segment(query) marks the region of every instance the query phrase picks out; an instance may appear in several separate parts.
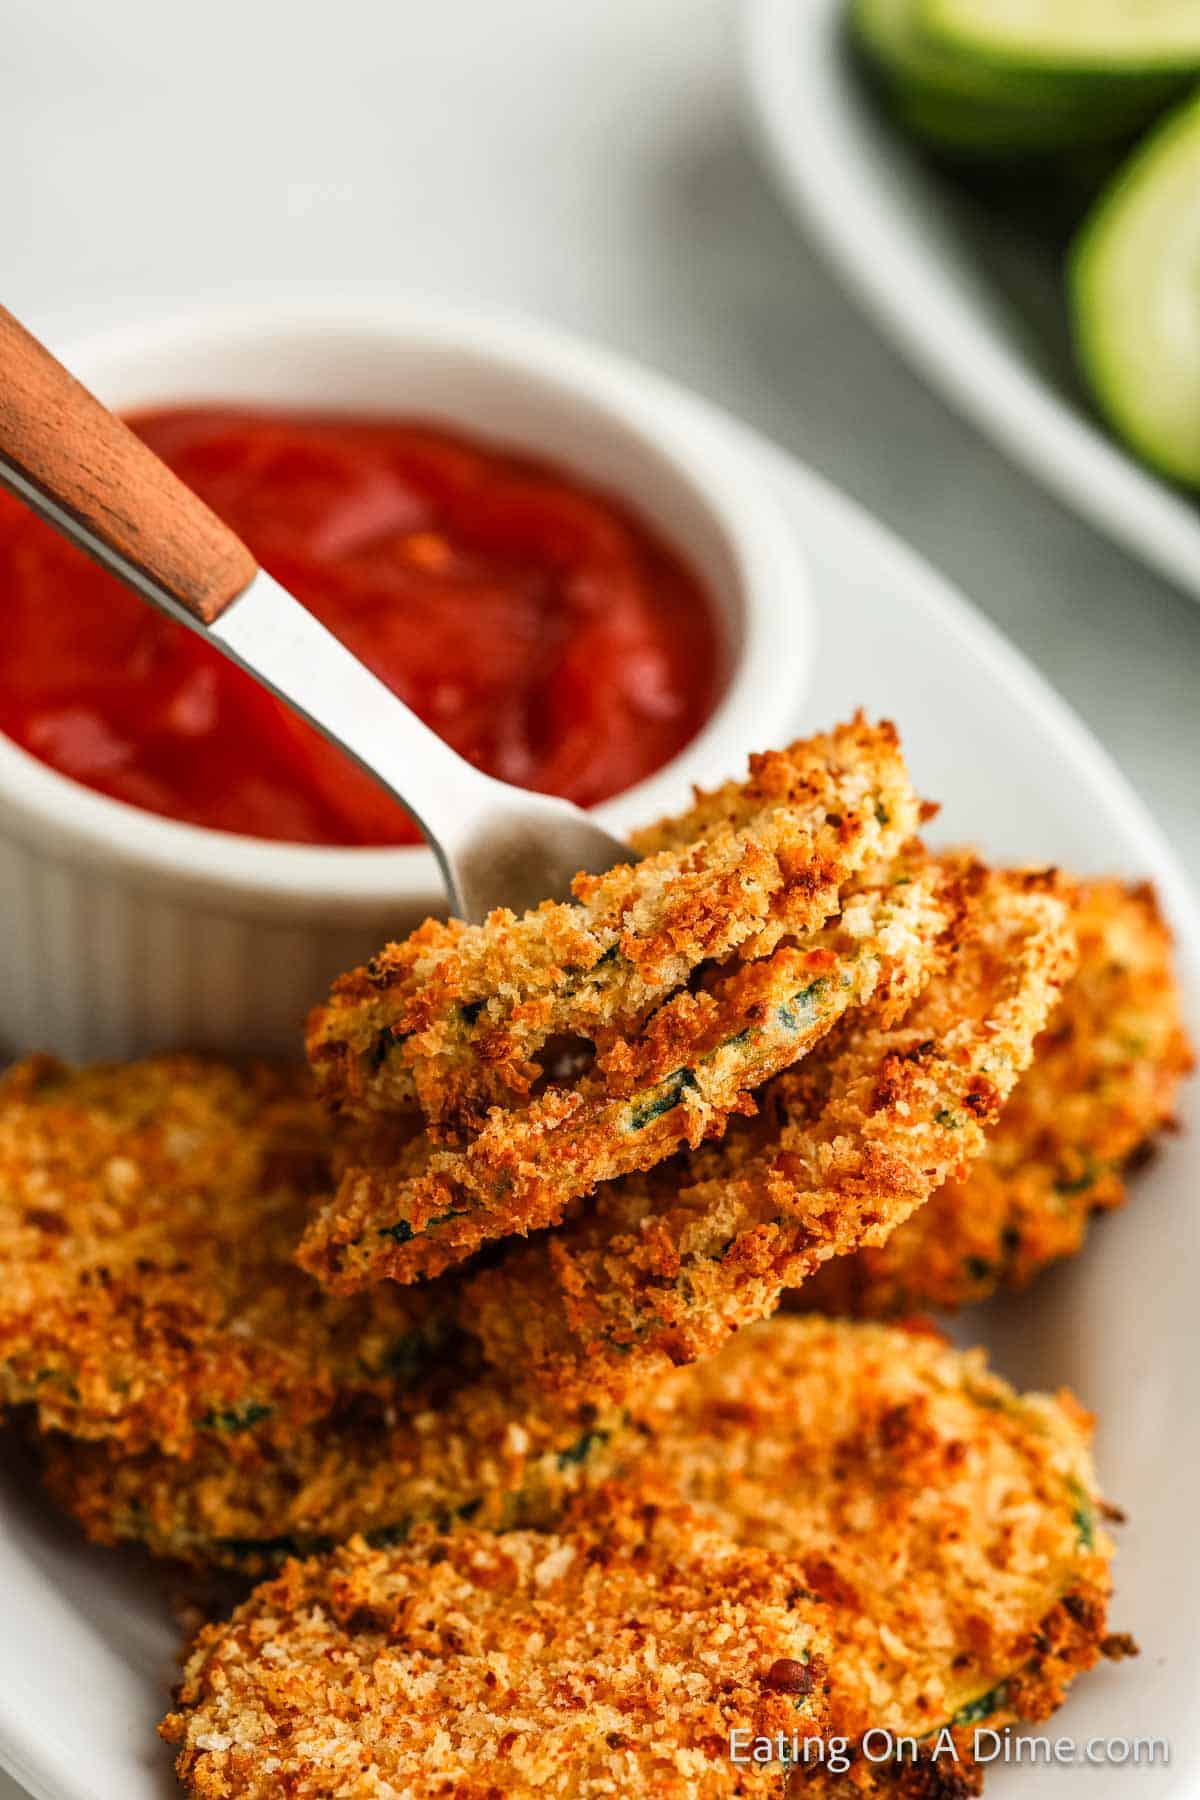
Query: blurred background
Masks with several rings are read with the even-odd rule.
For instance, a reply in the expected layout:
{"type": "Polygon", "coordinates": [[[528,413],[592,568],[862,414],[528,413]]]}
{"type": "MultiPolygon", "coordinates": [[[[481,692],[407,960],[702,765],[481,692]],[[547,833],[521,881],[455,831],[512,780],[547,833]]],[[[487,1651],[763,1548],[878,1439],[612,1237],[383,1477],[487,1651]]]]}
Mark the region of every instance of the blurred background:
{"type": "Polygon", "coordinates": [[[1200,824],[1193,789],[1200,758],[1200,610],[1050,499],[926,389],[862,317],[777,202],[741,128],[734,0],[363,0],[318,9],[289,0],[212,0],[203,8],[162,7],[160,0],[8,0],[0,75],[0,220],[5,302],[56,346],[97,325],[156,316],[198,300],[401,291],[534,314],[638,357],[720,403],[840,484],[930,558],[1042,668],[1114,754],[1200,880],[1200,824]]]}

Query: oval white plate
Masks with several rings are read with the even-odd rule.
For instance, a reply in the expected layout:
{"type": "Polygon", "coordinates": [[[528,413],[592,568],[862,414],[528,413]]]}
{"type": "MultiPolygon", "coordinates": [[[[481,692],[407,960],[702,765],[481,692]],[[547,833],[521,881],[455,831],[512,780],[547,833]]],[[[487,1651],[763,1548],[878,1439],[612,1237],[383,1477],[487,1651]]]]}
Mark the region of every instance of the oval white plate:
{"type": "MultiPolygon", "coordinates": [[[[944,188],[865,94],[846,53],[841,28],[846,0],[744,0],[743,65],[752,122],[770,168],[788,202],[806,222],[848,284],[919,369],[1007,452],[1100,529],[1200,598],[1200,507],[1141,466],[1087,413],[1065,360],[1041,343],[985,271],[983,241],[965,210],[948,206],[944,188]]],[[[1021,271],[1049,292],[1053,274],[1047,269],[1021,271]]]]}
{"type": "MultiPolygon", "coordinates": [[[[775,484],[814,569],[820,643],[797,728],[832,722],[860,705],[898,721],[921,790],[945,803],[937,831],[943,842],[973,840],[997,858],[1059,859],[1072,870],[1147,875],[1157,882],[1176,931],[1195,1016],[1200,962],[1200,922],[1172,856],[1116,769],[1061,701],[1011,647],[916,556],[818,478],[699,402],[638,371],[682,426],[697,433],[720,429],[756,478],[775,484]]],[[[1192,1553],[1200,1448],[1200,1421],[1191,1405],[1195,1296],[1200,1287],[1195,1195],[1200,1186],[1200,1130],[1173,1140],[1140,1182],[1130,1210],[1099,1225],[1086,1257],[1045,1279],[1025,1298],[968,1316],[960,1335],[990,1342],[1001,1370],[1028,1387],[1070,1383],[1103,1420],[1098,1449],[1106,1489],[1131,1510],[1121,1536],[1113,1627],[1135,1632],[1146,1648],[1141,1661],[1098,1671],[1081,1682],[1054,1724],[1055,1734],[1156,1735],[1171,1740],[1171,1767],[1138,1772],[1138,1792],[1153,1800],[1194,1782],[1200,1765],[1193,1723],[1200,1612],[1200,1563],[1192,1553]]],[[[154,1579],[136,1557],[87,1550],[53,1517],[17,1458],[0,1485],[0,1583],[6,1628],[0,1632],[0,1759],[39,1800],[161,1800],[177,1791],[154,1732],[174,1676],[175,1634],[154,1579]]],[[[996,1767],[988,1791],[1015,1796],[1044,1781],[1047,1796],[1111,1800],[1129,1793],[1129,1776],[1119,1768],[1017,1770],[996,1767]]],[[[1200,1128],[1195,1084],[1186,1107],[1200,1128]]]]}

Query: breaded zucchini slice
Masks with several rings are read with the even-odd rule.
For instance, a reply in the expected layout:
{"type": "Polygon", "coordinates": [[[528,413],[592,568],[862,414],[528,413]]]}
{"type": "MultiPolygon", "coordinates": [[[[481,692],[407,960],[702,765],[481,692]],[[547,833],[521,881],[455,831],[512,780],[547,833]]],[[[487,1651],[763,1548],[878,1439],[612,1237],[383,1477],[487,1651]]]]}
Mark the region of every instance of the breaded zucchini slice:
{"type": "Polygon", "coordinates": [[[333,1200],[310,1225],[298,1256],[303,1266],[336,1293],[388,1278],[404,1282],[439,1273],[490,1240],[554,1225],[573,1199],[616,1177],[647,1170],[679,1148],[723,1132],[730,1116],[749,1110],[752,1090],[805,1054],[847,1013],[874,1000],[895,1010],[925,979],[954,920],[954,900],[944,871],[916,850],[846,890],[834,922],[757,960],[714,969],[698,988],[667,1000],[636,1039],[612,1043],[572,1086],[552,1086],[520,1110],[495,1109],[481,1132],[459,1149],[438,1149],[419,1139],[397,1160],[388,1152],[369,1162],[348,1160],[333,1200]]]}
{"type": "Polygon", "coordinates": [[[316,1194],[328,1188],[330,1126],[304,1069],[167,1056],[76,1071],[43,1056],[17,1066],[0,1079],[0,1406],[32,1406],[42,1427],[171,1452],[187,1451],[198,1436],[240,1447],[290,1433],[350,1393],[390,1391],[443,1335],[443,1313],[436,1291],[380,1290],[351,1302],[333,1300],[294,1264],[293,1251],[316,1194]]]}
{"type": "Polygon", "coordinates": [[[308,1053],[325,1099],[343,1110],[390,1113],[419,1107],[431,1125],[448,1131],[478,1128],[492,1104],[520,1104],[543,1072],[544,1051],[565,1035],[599,1046],[629,1035],[704,962],[769,955],[787,935],[813,931],[837,911],[839,890],[855,873],[895,853],[918,826],[919,810],[891,724],[870,725],[861,716],[831,732],[752,759],[748,779],[698,797],[692,809],[639,839],[643,860],[576,880],[573,903],[548,903],[522,917],[500,910],[479,927],[431,922],[336,983],[328,1003],[314,1012],[308,1026],[308,1053]]]}
{"type": "Polygon", "coordinates": [[[495,1376],[480,1372],[468,1356],[443,1360],[389,1402],[366,1396],[294,1433],[286,1444],[265,1446],[256,1458],[232,1457],[223,1443],[208,1443],[187,1459],[150,1451],[131,1456],[108,1444],[83,1443],[56,1433],[40,1443],[45,1483],[52,1497],[99,1543],[138,1542],[160,1556],[261,1574],[290,1555],[315,1554],[360,1533],[372,1544],[398,1544],[418,1522],[432,1520],[447,1528],[462,1520],[493,1529],[552,1523],[582,1479],[607,1467],[624,1424],[623,1412],[586,1405],[556,1408],[528,1404],[495,1376]]]}
{"type": "Polygon", "coordinates": [[[663,1167],[651,1181],[625,1182],[603,1192],[588,1211],[467,1280],[463,1313],[496,1367],[521,1369],[552,1391],[623,1396],[656,1373],[714,1352],[731,1332],[773,1311],[782,1293],[831,1258],[883,1238],[980,1152],[1074,966],[1069,904],[1053,872],[999,874],[958,862],[962,910],[943,964],[897,1023],[868,1007],[849,1014],[818,1050],[763,1090],[759,1115],[692,1159],[663,1167]]]}
{"type": "Polygon", "coordinates": [[[820,1607],[803,1599],[803,1581],[794,1559],[734,1544],[683,1508],[637,1489],[609,1487],[582,1501],[554,1534],[515,1531],[495,1536],[468,1529],[444,1536],[425,1526],[401,1549],[371,1551],[360,1539],[322,1559],[290,1564],[223,1622],[198,1636],[162,1736],[178,1748],[177,1771],[189,1793],[226,1800],[365,1800],[366,1795],[554,1796],[556,1800],[597,1800],[642,1794],[660,1800],[778,1799],[780,1770],[742,1768],[728,1756],[733,1731],[766,1735],[823,1729],[824,1653],[820,1607]]]}
{"type": "MultiPolygon", "coordinates": [[[[942,1726],[956,1732],[968,1766],[973,1729],[1049,1717],[1078,1673],[1129,1644],[1104,1635],[1112,1550],[1089,1450],[1091,1420],[1070,1395],[1021,1395],[987,1369],[982,1351],[958,1352],[933,1331],[785,1316],[752,1327],[714,1358],[659,1383],[632,1408],[646,1442],[627,1478],[659,1481],[736,1541],[800,1559],[806,1588],[829,1602],[831,1731],[855,1742],[872,1726],[915,1741],[926,1759],[942,1726]]],[[[945,1758],[906,1773],[906,1794],[945,1794],[945,1776],[970,1774],[945,1758]]],[[[905,1770],[879,1770],[862,1762],[843,1793],[890,1787],[905,1770]]]]}
{"type": "Polygon", "coordinates": [[[1033,1064],[1021,1079],[975,1164],[961,1177],[948,1182],[883,1244],[826,1265],[793,1296],[796,1307],[879,1317],[922,1309],[954,1310],[1004,1288],[1022,1287],[1050,1262],[1078,1252],[1094,1215],[1121,1205],[1126,1197],[1125,1169],[1171,1121],[1178,1085],[1193,1065],[1172,964],[1172,941],[1151,887],[1110,880],[1082,883],[1075,918],[1080,964],[1048,1026],[1037,1039],[1033,1064]]]}

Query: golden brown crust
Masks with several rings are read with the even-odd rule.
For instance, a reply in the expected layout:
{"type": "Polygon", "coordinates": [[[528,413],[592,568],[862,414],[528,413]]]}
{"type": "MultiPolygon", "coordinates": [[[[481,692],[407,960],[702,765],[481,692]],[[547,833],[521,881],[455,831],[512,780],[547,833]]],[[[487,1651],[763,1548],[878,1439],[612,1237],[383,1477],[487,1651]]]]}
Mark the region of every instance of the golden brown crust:
{"type": "MultiPolygon", "coordinates": [[[[1103,1627],[1109,1592],[1106,1578],[1095,1583],[1083,1573],[1067,1595],[1050,1610],[1012,1651],[1018,1661],[1015,1673],[969,1711],[970,1722],[947,1728],[954,1753],[941,1732],[919,1740],[893,1765],[870,1760],[850,1747],[851,1767],[836,1775],[818,1760],[796,1771],[787,1788],[788,1800],[852,1800],[855,1795],[871,1800],[964,1800],[983,1791],[984,1767],[978,1762],[976,1732],[1001,1732],[1008,1726],[1045,1722],[1064,1702],[1072,1682],[1104,1656],[1116,1660],[1138,1651],[1126,1638],[1104,1635],[1103,1627]]],[[[995,1741],[983,1739],[984,1749],[991,1755],[995,1741]]]]}
{"type": "Polygon", "coordinates": [[[549,1040],[568,1032],[598,1044],[636,1034],[652,1010],[685,982],[699,962],[770,954],[786,935],[816,930],[836,909],[839,887],[870,863],[892,855],[917,826],[918,810],[891,724],[870,725],[861,715],[834,731],[752,759],[747,780],[728,785],[638,841],[644,860],[575,881],[576,904],[548,903],[521,918],[500,910],[481,927],[429,924],[342,979],[308,1023],[308,1052],[327,1100],[343,1109],[388,1113],[418,1105],[434,1126],[470,1130],[483,1123],[489,1105],[523,1103],[541,1071],[538,1059],[549,1040]]]}
{"type": "Polygon", "coordinates": [[[199,1437],[219,1437],[234,1449],[288,1434],[348,1393],[391,1390],[441,1331],[441,1305],[434,1291],[381,1290],[350,1302],[332,1300],[293,1264],[292,1252],[313,1198],[328,1182],[329,1127],[302,1069],[166,1055],[137,1063],[75,1071],[46,1057],[21,1064],[0,1080],[0,1404],[33,1406],[42,1427],[182,1453],[199,1437]]]}
{"type": "Polygon", "coordinates": [[[624,1420],[614,1409],[532,1407],[495,1378],[443,1363],[387,1403],[369,1396],[297,1431],[286,1444],[267,1446],[252,1460],[231,1457],[222,1443],[210,1443],[186,1460],[150,1451],[131,1456],[104,1444],[84,1444],[56,1433],[42,1440],[43,1476],[50,1494],[96,1543],[140,1542],[156,1554],[195,1564],[223,1565],[254,1574],[275,1567],[287,1555],[306,1555],[360,1534],[374,1543],[399,1543],[416,1523],[432,1519],[447,1526],[465,1520],[494,1529],[553,1522],[583,1478],[609,1466],[624,1420]]]}
{"type": "Polygon", "coordinates": [[[967,1713],[971,1724],[1048,1716],[1071,1678],[1100,1655],[1111,1544],[1099,1527],[1100,1501],[1089,1452],[1090,1419],[1070,1396],[1019,1395],[988,1370],[981,1351],[957,1352],[933,1330],[782,1316],[747,1329],[715,1357],[670,1376],[631,1405],[632,1431],[621,1443],[628,1472],[662,1484],[735,1539],[802,1558],[808,1586],[830,1604],[833,1643],[832,1728],[856,1739],[871,1725],[920,1738],[967,1713]]]}
{"type": "Polygon", "coordinates": [[[987,1370],[980,1353],[956,1353],[936,1333],[809,1318],[760,1323],[707,1363],[677,1373],[641,1399],[619,1453],[623,1472],[578,1495],[552,1533],[416,1530],[404,1548],[372,1552],[361,1539],[264,1583],[229,1621],[201,1632],[163,1735],[179,1747],[179,1773],[193,1794],[210,1797],[432,1795],[652,1793],[656,1796],[778,1795],[784,1768],[732,1760],[731,1733],[848,1747],[852,1766],[841,1776],[813,1757],[791,1771],[787,1793],[886,1794],[893,1800],[943,1800],[979,1789],[970,1749],[975,1729],[1049,1716],[1078,1672],[1127,1647],[1104,1630],[1110,1556],[1088,1450],[1090,1420],[1068,1396],[1019,1396],[987,1370]],[[856,1751],[870,1726],[919,1740],[919,1759],[882,1770],[856,1751]],[[952,1729],[963,1761],[931,1758],[934,1733],[952,1729]]]}
{"type": "Polygon", "coordinates": [[[668,999],[635,1040],[616,1039],[599,1054],[592,1070],[570,1087],[554,1085],[519,1111],[496,1109],[472,1141],[453,1151],[415,1141],[397,1163],[388,1150],[368,1162],[350,1160],[333,1201],[311,1225],[299,1253],[302,1264],[335,1292],[347,1292],[384,1277],[409,1282],[463,1260],[489,1238],[532,1231],[557,1223],[572,1199],[615,1177],[651,1168],[681,1145],[722,1133],[730,1117],[749,1109],[751,1090],[803,1055],[847,1013],[873,999],[890,1012],[925,978],[954,913],[945,873],[914,845],[900,862],[849,886],[839,900],[836,920],[761,959],[714,969],[697,988],[668,999]]]}
{"type": "Polygon", "coordinates": [[[1075,919],[1080,965],[1035,1048],[1034,1062],[1006,1104],[982,1154],[964,1175],[948,1182],[883,1244],[825,1266],[792,1297],[792,1305],[838,1314],[882,1317],[922,1309],[953,1310],[1005,1288],[1022,1287],[1050,1262],[1079,1251],[1092,1216],[1125,1202],[1125,1168],[1172,1119],[1177,1088],[1193,1065],[1171,959],[1171,937],[1150,887],[1110,881],[1082,883],[1075,919]]]}
{"type": "Polygon", "coordinates": [[[223,1624],[203,1631],[187,1663],[176,1709],[160,1729],[179,1750],[177,1768],[186,1788],[206,1800],[266,1800],[286,1791],[295,1800],[364,1800],[385,1795],[482,1800],[504,1794],[598,1800],[618,1794],[653,1794],[657,1800],[708,1800],[778,1794],[778,1770],[746,1770],[727,1755],[731,1732],[819,1731],[823,1725],[823,1608],[803,1601],[801,1571],[789,1558],[732,1544],[689,1512],[645,1489],[612,1485],[581,1501],[556,1533],[438,1533],[422,1527],[403,1551],[371,1552],[359,1539],[323,1560],[290,1564],[223,1624]],[[776,1686],[780,1670],[801,1676],[776,1686]]]}
{"type": "Polygon", "coordinates": [[[764,1090],[759,1117],[689,1162],[664,1167],[654,1181],[614,1185],[573,1221],[469,1279],[465,1292],[471,1325],[496,1367],[522,1369],[553,1392],[620,1397],[669,1367],[713,1352],[731,1331],[772,1311],[784,1287],[796,1284],[826,1260],[884,1236],[975,1154],[1032,1052],[1032,1046],[1073,966],[1068,904],[1053,873],[993,874],[968,864],[960,869],[964,906],[944,971],[931,979],[899,1024],[887,1025],[869,1007],[847,1017],[820,1049],[764,1090]]]}

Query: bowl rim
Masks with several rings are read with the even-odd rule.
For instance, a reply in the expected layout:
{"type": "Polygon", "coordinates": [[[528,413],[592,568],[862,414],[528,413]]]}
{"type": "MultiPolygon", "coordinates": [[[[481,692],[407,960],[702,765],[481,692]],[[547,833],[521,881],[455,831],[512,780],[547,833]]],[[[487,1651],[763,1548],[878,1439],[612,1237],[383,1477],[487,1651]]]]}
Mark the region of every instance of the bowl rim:
{"type": "Polygon", "coordinates": [[[1200,527],[1192,497],[1138,461],[1082,400],[1076,405],[997,326],[991,313],[1004,302],[1000,287],[972,265],[964,287],[962,260],[946,248],[959,234],[929,229],[907,201],[918,160],[854,80],[851,58],[844,53],[842,0],[747,0],[738,25],[741,98],[749,135],[785,203],[812,237],[847,290],[935,391],[1057,499],[1192,598],[1200,598],[1200,527]]]}
{"type": "MultiPolygon", "coordinates": [[[[104,365],[204,343],[270,341],[281,334],[357,332],[412,349],[459,351],[541,380],[609,415],[618,427],[644,442],[701,505],[728,545],[742,596],[741,637],[720,702],[704,726],[676,757],[643,781],[593,809],[600,823],[620,834],[679,803],[687,783],[708,783],[733,774],[750,748],[766,745],[797,708],[812,660],[814,621],[806,558],[785,515],[724,439],[680,431],[641,390],[628,364],[553,327],[511,313],[479,312],[406,298],[333,302],[307,299],[190,308],[145,322],[116,324],[63,342],[62,360],[104,391],[104,365]]],[[[143,885],[170,884],[231,903],[329,907],[333,917],[347,917],[389,898],[442,888],[433,854],[424,846],[371,847],[298,845],[228,833],[158,815],[100,793],[60,773],[0,733],[0,832],[65,859],[123,873],[143,885]]]]}

